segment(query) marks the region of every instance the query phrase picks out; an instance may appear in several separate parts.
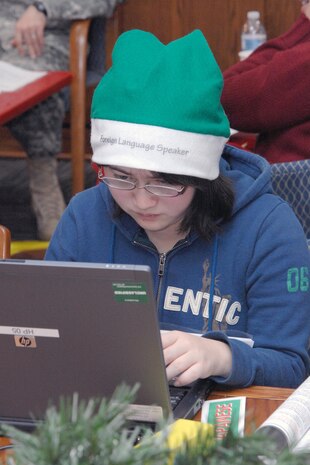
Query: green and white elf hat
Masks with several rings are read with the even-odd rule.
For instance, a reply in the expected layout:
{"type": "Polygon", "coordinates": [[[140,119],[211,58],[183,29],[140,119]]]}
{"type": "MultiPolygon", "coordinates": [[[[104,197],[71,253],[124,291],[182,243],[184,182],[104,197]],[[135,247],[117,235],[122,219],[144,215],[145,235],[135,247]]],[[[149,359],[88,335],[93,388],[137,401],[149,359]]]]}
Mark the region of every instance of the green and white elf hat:
{"type": "Polygon", "coordinates": [[[117,40],[112,54],[113,62],[112,66],[99,83],[93,95],[91,114],[91,142],[93,153],[92,161],[101,165],[113,165],[159,172],[187,175],[213,180],[219,176],[219,161],[230,132],[229,123],[220,102],[223,83],[222,74],[202,32],[197,30],[166,45],[160,42],[153,34],[139,30],[132,30],[122,34],[117,40]]]}

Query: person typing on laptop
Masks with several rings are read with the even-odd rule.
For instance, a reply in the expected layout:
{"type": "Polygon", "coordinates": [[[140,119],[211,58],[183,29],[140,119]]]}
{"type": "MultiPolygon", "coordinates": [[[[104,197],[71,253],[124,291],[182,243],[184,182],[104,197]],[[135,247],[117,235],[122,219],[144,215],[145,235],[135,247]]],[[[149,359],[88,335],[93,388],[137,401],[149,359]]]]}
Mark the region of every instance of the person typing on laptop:
{"type": "Polygon", "coordinates": [[[50,260],[148,265],[152,268],[159,319],[162,326],[171,330],[162,333],[162,342],[168,379],[176,385],[186,385],[197,379],[211,378],[220,383],[233,386],[263,385],[297,387],[309,375],[309,254],[303,230],[291,209],[284,201],[272,194],[269,163],[260,156],[226,145],[230,132],[229,122],[220,103],[223,82],[222,75],[203,34],[197,30],[166,45],[148,32],[133,30],[120,35],[113,52],[113,65],[100,82],[93,95],[91,137],[93,161],[98,167],[98,185],[75,196],[66,209],[51,240],[45,259],[50,260]]]}

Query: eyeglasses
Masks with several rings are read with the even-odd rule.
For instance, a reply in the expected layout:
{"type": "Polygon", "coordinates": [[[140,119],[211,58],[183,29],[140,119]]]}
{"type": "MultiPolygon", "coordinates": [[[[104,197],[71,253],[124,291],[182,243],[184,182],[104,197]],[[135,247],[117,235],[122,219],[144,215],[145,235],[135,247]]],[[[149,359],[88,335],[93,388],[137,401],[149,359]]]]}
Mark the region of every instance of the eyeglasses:
{"type": "Polygon", "coordinates": [[[125,190],[144,189],[148,192],[154,195],[162,197],[175,197],[183,194],[186,188],[185,186],[174,187],[159,185],[146,184],[140,187],[137,186],[137,181],[129,181],[111,177],[104,176],[101,169],[99,169],[98,174],[98,179],[109,187],[113,189],[125,190]]]}

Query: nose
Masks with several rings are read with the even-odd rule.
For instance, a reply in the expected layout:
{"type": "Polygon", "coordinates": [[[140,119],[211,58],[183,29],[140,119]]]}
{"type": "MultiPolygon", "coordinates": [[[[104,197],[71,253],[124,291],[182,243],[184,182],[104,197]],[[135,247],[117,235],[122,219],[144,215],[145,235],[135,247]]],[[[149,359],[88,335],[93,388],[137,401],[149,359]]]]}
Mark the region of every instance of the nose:
{"type": "Polygon", "coordinates": [[[134,198],[134,201],[136,205],[140,210],[144,210],[148,209],[152,207],[157,203],[158,199],[155,195],[150,193],[143,188],[136,188],[132,191],[131,191],[134,198]]]}

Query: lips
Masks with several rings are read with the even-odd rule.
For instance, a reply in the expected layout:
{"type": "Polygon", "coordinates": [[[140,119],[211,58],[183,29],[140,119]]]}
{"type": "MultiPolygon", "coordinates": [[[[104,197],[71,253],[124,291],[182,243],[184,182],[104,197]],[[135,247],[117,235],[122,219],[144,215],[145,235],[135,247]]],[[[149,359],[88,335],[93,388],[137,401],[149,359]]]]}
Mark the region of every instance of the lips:
{"type": "Polygon", "coordinates": [[[135,216],[141,220],[152,220],[157,218],[160,216],[157,214],[147,214],[135,213],[135,216]]]}

